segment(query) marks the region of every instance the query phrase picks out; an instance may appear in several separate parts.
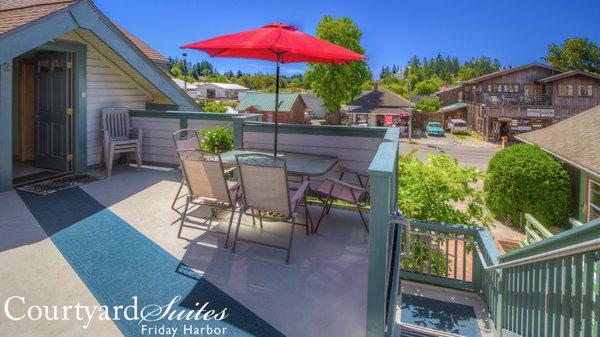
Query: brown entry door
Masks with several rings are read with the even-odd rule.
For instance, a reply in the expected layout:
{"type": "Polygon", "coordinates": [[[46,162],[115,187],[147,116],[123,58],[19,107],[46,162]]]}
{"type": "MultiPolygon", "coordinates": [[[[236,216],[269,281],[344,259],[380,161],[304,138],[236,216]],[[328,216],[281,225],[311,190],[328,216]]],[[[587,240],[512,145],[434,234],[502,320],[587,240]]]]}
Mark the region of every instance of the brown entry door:
{"type": "Polygon", "coordinates": [[[49,53],[39,54],[36,58],[35,81],[35,111],[34,115],[35,135],[35,166],[62,171],[69,171],[68,150],[69,128],[67,111],[69,99],[69,79],[67,65],[67,53],[49,53]]]}

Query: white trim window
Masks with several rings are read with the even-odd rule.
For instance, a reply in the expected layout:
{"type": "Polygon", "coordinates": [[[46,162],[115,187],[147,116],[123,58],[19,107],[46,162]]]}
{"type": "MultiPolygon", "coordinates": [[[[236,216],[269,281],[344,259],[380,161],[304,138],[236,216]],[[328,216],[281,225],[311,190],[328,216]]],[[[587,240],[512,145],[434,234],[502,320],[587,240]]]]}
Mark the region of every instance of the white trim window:
{"type": "Polygon", "coordinates": [[[588,222],[596,219],[600,218],[600,183],[589,179],[588,192],[588,198],[587,202],[588,208],[588,222]]]}

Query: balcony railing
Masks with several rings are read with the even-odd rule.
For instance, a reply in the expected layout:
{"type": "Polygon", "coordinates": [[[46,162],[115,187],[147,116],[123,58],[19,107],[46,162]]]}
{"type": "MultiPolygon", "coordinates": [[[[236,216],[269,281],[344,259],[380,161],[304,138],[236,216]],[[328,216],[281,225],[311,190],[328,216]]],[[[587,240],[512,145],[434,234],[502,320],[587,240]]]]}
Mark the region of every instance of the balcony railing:
{"type": "Polygon", "coordinates": [[[535,95],[513,94],[498,94],[483,94],[483,103],[487,105],[493,105],[516,106],[548,106],[552,105],[552,95],[535,95]]]}
{"type": "Polygon", "coordinates": [[[411,221],[410,239],[410,254],[403,255],[401,277],[442,286],[476,291],[482,298],[495,336],[598,336],[600,313],[600,220],[596,220],[500,256],[500,254],[488,230],[478,227],[411,221]]]}

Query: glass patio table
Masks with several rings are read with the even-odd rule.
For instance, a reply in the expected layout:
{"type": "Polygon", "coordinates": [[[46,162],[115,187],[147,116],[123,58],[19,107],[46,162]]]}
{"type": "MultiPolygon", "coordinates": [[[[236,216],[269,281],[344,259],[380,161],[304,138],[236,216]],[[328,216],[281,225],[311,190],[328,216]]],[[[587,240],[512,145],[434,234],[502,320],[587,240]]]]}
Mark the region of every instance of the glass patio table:
{"type": "MultiPolygon", "coordinates": [[[[339,161],[337,157],[326,155],[320,155],[291,152],[283,152],[279,151],[277,157],[285,160],[286,162],[287,170],[289,175],[302,177],[303,179],[306,178],[322,176],[329,172],[339,161]]],[[[236,155],[245,154],[264,154],[271,155],[274,153],[270,150],[246,149],[239,149],[221,153],[221,160],[225,166],[234,166],[237,164],[236,159],[236,155]]]]}

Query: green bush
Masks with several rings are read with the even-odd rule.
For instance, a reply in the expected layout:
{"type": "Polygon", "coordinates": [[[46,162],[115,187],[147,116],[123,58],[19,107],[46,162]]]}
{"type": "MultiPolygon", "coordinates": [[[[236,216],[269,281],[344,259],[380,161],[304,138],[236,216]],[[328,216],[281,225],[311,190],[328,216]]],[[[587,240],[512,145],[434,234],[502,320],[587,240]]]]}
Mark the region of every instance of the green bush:
{"type": "Polygon", "coordinates": [[[499,220],[508,221],[514,225],[520,224],[520,216],[524,213],[530,213],[543,224],[548,227],[553,226],[565,226],[567,222],[571,206],[570,177],[566,171],[553,157],[537,146],[525,144],[517,144],[496,153],[490,162],[484,184],[484,189],[486,204],[489,209],[499,220]]]}
{"type": "Polygon", "coordinates": [[[233,149],[234,145],[233,133],[233,129],[229,127],[216,126],[208,130],[201,131],[203,138],[200,143],[202,150],[209,152],[216,153],[220,153],[228,151],[233,149]]]}
{"type": "Polygon", "coordinates": [[[208,112],[223,113],[227,111],[227,107],[224,105],[216,101],[207,101],[202,107],[203,111],[208,112]]]}

